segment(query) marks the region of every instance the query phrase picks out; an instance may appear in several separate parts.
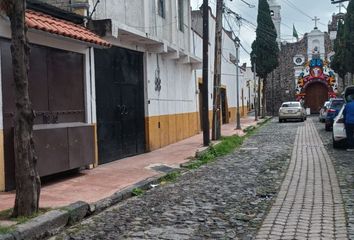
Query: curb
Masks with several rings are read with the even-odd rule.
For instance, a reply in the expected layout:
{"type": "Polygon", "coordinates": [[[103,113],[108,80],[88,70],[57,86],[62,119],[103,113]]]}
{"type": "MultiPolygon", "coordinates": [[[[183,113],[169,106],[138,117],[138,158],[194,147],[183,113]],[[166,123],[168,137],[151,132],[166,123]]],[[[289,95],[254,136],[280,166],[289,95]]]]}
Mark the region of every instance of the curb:
{"type": "Polygon", "coordinates": [[[167,174],[160,174],[160,175],[146,179],[115,193],[110,196],[91,204],[81,201],[76,202],[60,209],[50,211],[44,214],[32,219],[25,223],[17,225],[13,231],[9,233],[0,235],[0,240],[24,240],[45,239],[57,234],[66,227],[71,226],[79,222],[85,218],[92,215],[97,214],[114,205],[133,196],[132,192],[135,188],[139,188],[145,190],[151,189],[153,184],[157,184],[162,177],[167,174]]]}
{"type": "MultiPolygon", "coordinates": [[[[260,127],[265,123],[272,119],[274,117],[270,116],[266,116],[265,118],[259,119],[257,123],[255,125],[251,125],[241,130],[246,134],[247,134],[248,131],[256,129],[260,127]]],[[[196,150],[195,155],[196,159],[197,158],[206,153],[213,147],[221,143],[223,141],[217,140],[216,141],[212,141],[210,144],[210,146],[204,147],[202,147],[196,150]]],[[[181,164],[180,165],[181,168],[187,168],[196,161],[193,159],[189,161],[181,164]]]]}
{"type": "Polygon", "coordinates": [[[53,210],[46,213],[31,220],[26,223],[18,225],[14,231],[10,233],[0,236],[0,240],[22,240],[42,239],[53,235],[57,233],[67,225],[69,218],[69,212],[62,210],[53,210]]]}
{"type": "MultiPolygon", "coordinates": [[[[150,190],[154,184],[158,184],[162,178],[168,174],[167,172],[166,174],[162,174],[146,179],[124,189],[116,192],[110,196],[91,204],[81,201],[76,202],[59,209],[50,211],[44,214],[32,219],[25,223],[17,225],[13,231],[9,233],[0,235],[0,240],[29,240],[49,238],[50,237],[57,234],[66,227],[71,226],[92,215],[97,214],[114,205],[134,196],[132,192],[134,189],[139,188],[143,190],[150,190]]],[[[273,118],[271,117],[266,117],[258,122],[253,128],[257,128],[262,124],[273,118]]],[[[209,150],[209,147],[196,150],[196,156],[200,155],[209,150]]],[[[182,172],[185,165],[188,165],[188,162],[180,165],[181,169],[176,169],[172,170],[182,172]]],[[[211,144],[215,146],[222,141],[216,141],[211,144]]]]}

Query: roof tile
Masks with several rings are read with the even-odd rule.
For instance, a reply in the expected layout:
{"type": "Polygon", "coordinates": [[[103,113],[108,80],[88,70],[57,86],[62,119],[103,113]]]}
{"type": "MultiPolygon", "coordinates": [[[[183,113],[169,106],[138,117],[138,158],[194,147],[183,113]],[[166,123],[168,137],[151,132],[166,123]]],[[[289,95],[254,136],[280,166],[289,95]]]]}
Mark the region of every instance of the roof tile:
{"type": "Polygon", "coordinates": [[[106,47],[110,47],[111,45],[109,42],[101,38],[97,35],[84,27],[65,20],[59,19],[43,13],[31,10],[26,10],[26,23],[29,28],[45,31],[50,33],[64,36],[68,37],[82,41],[99,45],[106,47]]]}

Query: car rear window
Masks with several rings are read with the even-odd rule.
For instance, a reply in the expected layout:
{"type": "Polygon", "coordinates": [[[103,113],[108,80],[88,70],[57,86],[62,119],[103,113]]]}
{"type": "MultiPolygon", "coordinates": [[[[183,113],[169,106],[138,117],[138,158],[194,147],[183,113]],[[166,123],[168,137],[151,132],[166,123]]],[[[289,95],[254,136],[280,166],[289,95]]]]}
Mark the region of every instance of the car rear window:
{"type": "Polygon", "coordinates": [[[341,107],[343,105],[344,101],[342,100],[334,100],[336,101],[332,101],[331,107],[341,107]]]}
{"type": "Polygon", "coordinates": [[[335,109],[339,109],[343,106],[344,102],[343,100],[336,100],[332,101],[332,102],[330,107],[335,109]]]}
{"type": "Polygon", "coordinates": [[[300,107],[300,103],[285,103],[281,105],[283,106],[282,107],[286,108],[287,107],[300,107]]]}

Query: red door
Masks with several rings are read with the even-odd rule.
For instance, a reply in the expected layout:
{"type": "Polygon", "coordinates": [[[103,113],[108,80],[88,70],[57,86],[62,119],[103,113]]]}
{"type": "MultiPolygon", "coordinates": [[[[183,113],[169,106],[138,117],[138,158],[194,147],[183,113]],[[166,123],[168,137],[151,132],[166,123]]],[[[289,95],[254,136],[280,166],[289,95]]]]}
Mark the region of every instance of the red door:
{"type": "Polygon", "coordinates": [[[323,106],[324,102],[328,100],[328,89],[326,85],[322,83],[318,82],[309,85],[306,89],[305,105],[306,107],[311,109],[311,113],[319,113],[320,108],[323,106]]]}

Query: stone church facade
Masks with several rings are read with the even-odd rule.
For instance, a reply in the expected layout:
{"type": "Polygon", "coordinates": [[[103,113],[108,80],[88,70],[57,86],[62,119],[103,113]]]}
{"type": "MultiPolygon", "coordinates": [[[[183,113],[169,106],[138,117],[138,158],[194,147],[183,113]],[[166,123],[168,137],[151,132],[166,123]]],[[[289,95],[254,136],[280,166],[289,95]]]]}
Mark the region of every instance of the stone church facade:
{"type": "MultiPolygon", "coordinates": [[[[283,42],[279,42],[280,49],[279,58],[280,59],[278,68],[270,74],[268,76],[266,87],[266,99],[267,113],[277,115],[279,108],[284,101],[302,101],[306,107],[310,108],[312,113],[316,113],[324,101],[339,94],[343,88],[341,81],[337,81],[337,76],[330,68],[330,61],[333,54],[333,41],[335,33],[329,29],[330,33],[320,31],[315,27],[311,32],[307,33],[298,41],[293,43],[283,42]]],[[[273,21],[276,27],[278,35],[280,35],[279,19],[281,19],[280,14],[280,7],[276,0],[269,1],[271,11],[273,11],[273,21]]]]}

